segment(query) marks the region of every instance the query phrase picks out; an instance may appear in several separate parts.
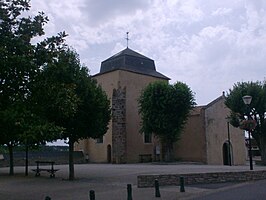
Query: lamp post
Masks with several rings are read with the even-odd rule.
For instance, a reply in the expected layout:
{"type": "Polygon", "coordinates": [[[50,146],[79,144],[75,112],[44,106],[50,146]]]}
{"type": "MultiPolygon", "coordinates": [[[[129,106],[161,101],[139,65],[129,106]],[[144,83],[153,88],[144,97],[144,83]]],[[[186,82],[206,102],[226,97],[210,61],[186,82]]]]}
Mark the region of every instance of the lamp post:
{"type": "Polygon", "coordinates": [[[228,156],[229,164],[228,162],[229,166],[232,166],[231,151],[231,144],[230,135],[229,124],[229,122],[230,124],[229,119],[227,119],[227,126],[228,140],[228,156]]]}
{"type": "MultiPolygon", "coordinates": [[[[247,115],[249,121],[250,115],[250,104],[252,100],[252,96],[246,95],[247,96],[243,96],[242,98],[244,102],[247,107],[247,115]]],[[[251,134],[249,129],[248,131],[248,135],[249,147],[249,156],[250,166],[250,170],[253,170],[252,152],[251,138],[251,134]]]]}

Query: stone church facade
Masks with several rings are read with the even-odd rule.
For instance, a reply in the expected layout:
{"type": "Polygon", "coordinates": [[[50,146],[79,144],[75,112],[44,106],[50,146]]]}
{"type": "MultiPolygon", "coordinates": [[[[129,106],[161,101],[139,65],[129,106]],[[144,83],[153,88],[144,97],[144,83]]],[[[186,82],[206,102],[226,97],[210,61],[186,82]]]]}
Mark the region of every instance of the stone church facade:
{"type": "MultiPolygon", "coordinates": [[[[141,121],[138,112],[138,99],[142,90],[150,83],[156,81],[168,81],[170,79],[157,71],[153,60],[142,55],[128,48],[122,51],[102,62],[100,72],[93,76],[105,91],[110,99],[112,108],[112,118],[109,124],[109,128],[103,138],[82,140],[75,144],[75,150],[81,150],[88,158],[90,162],[103,163],[132,163],[160,160],[160,144],[157,138],[149,136],[139,132],[141,121]]],[[[245,163],[245,141],[243,131],[230,127],[230,132],[231,138],[228,139],[228,135],[226,117],[230,111],[224,106],[224,96],[222,96],[206,106],[197,107],[192,111],[180,141],[177,142],[174,148],[176,159],[186,161],[200,162],[208,164],[227,164],[231,159],[231,163],[237,165],[245,163]]]]}
{"type": "Polygon", "coordinates": [[[235,128],[228,123],[227,117],[231,111],[224,105],[225,99],[224,93],[223,95],[219,97],[207,105],[205,106],[198,106],[192,110],[189,117],[186,125],[180,140],[175,146],[175,153],[176,157],[182,159],[180,160],[189,161],[200,162],[208,164],[224,165],[228,165],[231,163],[233,165],[241,165],[245,164],[246,160],[245,135],[242,129],[235,128]]]}

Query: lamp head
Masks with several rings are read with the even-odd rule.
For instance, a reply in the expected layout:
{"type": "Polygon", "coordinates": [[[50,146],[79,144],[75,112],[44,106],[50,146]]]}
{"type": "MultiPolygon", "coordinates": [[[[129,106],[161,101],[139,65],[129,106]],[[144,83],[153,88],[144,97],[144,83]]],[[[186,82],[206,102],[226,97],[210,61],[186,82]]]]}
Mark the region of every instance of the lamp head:
{"type": "Polygon", "coordinates": [[[252,96],[246,95],[242,97],[243,101],[246,105],[250,105],[250,104],[252,100],[252,96]]]}

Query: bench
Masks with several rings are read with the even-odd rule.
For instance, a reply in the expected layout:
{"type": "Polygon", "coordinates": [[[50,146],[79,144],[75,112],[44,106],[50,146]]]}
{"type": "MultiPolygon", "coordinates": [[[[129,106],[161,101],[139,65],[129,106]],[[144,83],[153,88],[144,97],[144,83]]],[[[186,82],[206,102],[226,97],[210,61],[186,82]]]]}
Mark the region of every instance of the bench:
{"type": "Polygon", "coordinates": [[[152,154],[139,154],[139,162],[143,163],[144,162],[152,162],[152,154]]]}
{"type": "Polygon", "coordinates": [[[32,171],[36,172],[35,176],[37,177],[40,176],[40,172],[42,171],[46,171],[46,172],[50,173],[50,177],[53,178],[55,177],[55,172],[56,172],[60,169],[54,169],[54,163],[56,162],[52,161],[36,161],[37,167],[36,169],[32,169],[32,171]],[[40,168],[40,164],[46,164],[51,165],[51,168],[40,168]]]}

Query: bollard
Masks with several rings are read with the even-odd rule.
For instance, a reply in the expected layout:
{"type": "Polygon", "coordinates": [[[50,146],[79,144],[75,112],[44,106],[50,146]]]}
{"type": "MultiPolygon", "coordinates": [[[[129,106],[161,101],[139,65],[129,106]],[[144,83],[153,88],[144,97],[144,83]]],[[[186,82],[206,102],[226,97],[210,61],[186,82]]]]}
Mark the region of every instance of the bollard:
{"type": "Polygon", "coordinates": [[[133,200],[132,195],[132,188],[131,184],[127,184],[127,200],[133,200]]]}
{"type": "Polygon", "coordinates": [[[95,191],[94,190],[90,190],[89,194],[90,200],[95,200],[95,191]]]}
{"type": "Polygon", "coordinates": [[[185,192],[184,183],[184,177],[181,176],[180,179],[180,192],[185,192]]]}
{"type": "Polygon", "coordinates": [[[45,200],[51,200],[51,197],[47,196],[46,195],[45,200]]]}
{"type": "Polygon", "coordinates": [[[155,185],[154,183],[155,187],[155,197],[161,197],[159,189],[159,183],[157,179],[155,179],[155,185]]]}

